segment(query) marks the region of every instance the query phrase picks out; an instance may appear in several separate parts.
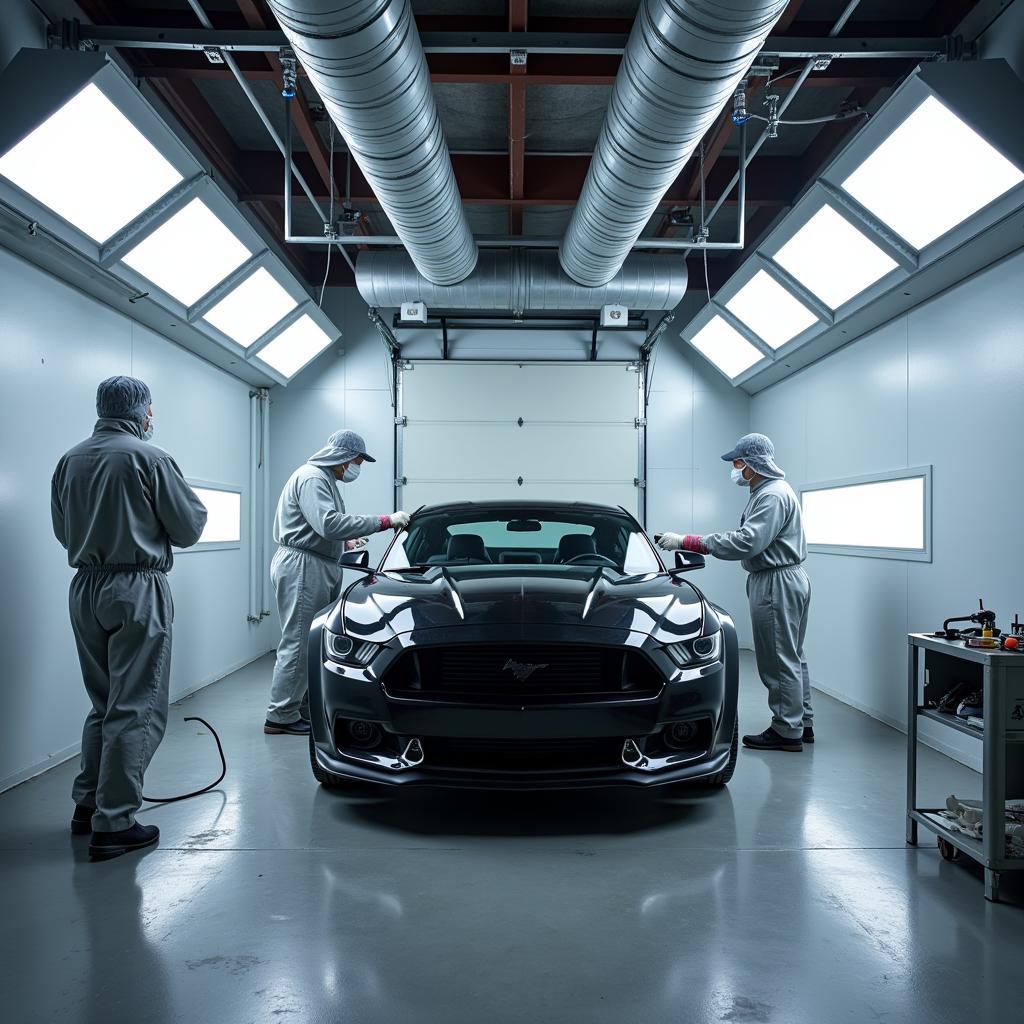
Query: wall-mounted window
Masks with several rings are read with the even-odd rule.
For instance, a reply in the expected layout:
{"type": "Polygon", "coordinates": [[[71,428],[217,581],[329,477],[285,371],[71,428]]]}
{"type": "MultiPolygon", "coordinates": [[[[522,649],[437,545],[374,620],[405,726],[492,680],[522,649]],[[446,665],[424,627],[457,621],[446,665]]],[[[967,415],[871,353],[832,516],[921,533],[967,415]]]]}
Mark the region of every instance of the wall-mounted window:
{"type": "Polygon", "coordinates": [[[181,550],[192,551],[234,549],[241,548],[241,490],[226,485],[190,480],[190,485],[207,509],[208,515],[207,523],[199,542],[191,548],[181,550]]]}
{"type": "Polygon", "coordinates": [[[813,552],[925,561],[931,561],[931,467],[927,466],[822,483],[804,485],[801,489],[804,523],[809,549],[813,552]]]}

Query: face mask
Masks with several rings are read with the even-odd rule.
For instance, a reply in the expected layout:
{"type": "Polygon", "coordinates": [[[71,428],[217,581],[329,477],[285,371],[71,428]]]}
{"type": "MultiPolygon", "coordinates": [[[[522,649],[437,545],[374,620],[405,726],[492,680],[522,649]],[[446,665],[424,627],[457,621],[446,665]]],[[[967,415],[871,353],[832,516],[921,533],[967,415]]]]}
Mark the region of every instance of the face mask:
{"type": "Polygon", "coordinates": [[[744,487],[749,486],[749,481],[744,478],[743,474],[744,470],[739,468],[734,467],[731,471],[731,479],[736,485],[744,487]]]}
{"type": "Polygon", "coordinates": [[[342,482],[346,483],[350,483],[356,480],[360,472],[360,465],[355,463],[349,463],[346,467],[341,478],[342,482]]]}
{"type": "Polygon", "coordinates": [[[155,430],[152,416],[149,417],[147,426],[143,429],[142,439],[145,441],[149,441],[153,438],[155,430]]]}

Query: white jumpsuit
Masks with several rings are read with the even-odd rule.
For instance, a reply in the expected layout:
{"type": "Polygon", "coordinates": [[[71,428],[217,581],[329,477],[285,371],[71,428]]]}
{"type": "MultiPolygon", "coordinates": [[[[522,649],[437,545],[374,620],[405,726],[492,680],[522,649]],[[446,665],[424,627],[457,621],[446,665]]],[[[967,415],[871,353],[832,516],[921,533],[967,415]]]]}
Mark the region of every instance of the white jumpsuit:
{"type": "Polygon", "coordinates": [[[788,740],[802,737],[804,727],[813,725],[809,675],[804,649],[811,592],[810,581],[803,567],[807,552],[800,503],[794,491],[784,480],[769,479],[752,488],[750,498],[742,516],[739,530],[707,535],[702,538],[708,553],[720,559],[739,560],[748,575],[747,588],[758,672],[768,692],[773,729],[788,740]]]}

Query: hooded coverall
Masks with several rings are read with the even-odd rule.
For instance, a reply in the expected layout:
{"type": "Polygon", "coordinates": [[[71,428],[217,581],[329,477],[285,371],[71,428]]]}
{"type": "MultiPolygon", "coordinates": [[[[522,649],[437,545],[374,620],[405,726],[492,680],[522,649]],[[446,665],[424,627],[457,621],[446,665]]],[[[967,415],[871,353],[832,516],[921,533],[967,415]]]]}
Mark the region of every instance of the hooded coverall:
{"type": "Polygon", "coordinates": [[[803,651],[807,627],[811,587],[803,566],[807,553],[800,503],[791,486],[782,479],[769,479],[753,487],[738,530],[702,536],[706,552],[720,559],[739,560],[748,574],[747,585],[756,661],[760,676],[768,692],[773,729],[788,740],[802,737],[804,727],[813,723],[808,666],[803,651]]]}
{"type": "Polygon", "coordinates": [[[112,832],[130,828],[142,800],[143,776],[164,734],[167,717],[173,605],[167,574],[173,563],[172,546],[188,547],[198,542],[207,521],[207,511],[167,451],[142,440],[142,427],[131,419],[99,419],[92,436],[67,452],[59,461],[51,483],[51,509],[54,534],[67,551],[69,564],[78,570],[70,585],[69,608],[85,686],[92,705],[84,723],[80,770],[71,791],[76,804],[95,808],[91,823],[95,832],[112,832]]]}
{"type": "Polygon", "coordinates": [[[273,535],[279,547],[272,560],[271,573],[281,619],[282,635],[278,650],[266,720],[281,725],[296,722],[300,717],[299,709],[307,687],[307,640],[313,617],[336,598],[342,575],[340,559],[345,550],[345,542],[379,532],[386,526],[382,517],[347,514],[330,468],[307,462],[294,472],[283,489],[276,512],[273,535]]]}

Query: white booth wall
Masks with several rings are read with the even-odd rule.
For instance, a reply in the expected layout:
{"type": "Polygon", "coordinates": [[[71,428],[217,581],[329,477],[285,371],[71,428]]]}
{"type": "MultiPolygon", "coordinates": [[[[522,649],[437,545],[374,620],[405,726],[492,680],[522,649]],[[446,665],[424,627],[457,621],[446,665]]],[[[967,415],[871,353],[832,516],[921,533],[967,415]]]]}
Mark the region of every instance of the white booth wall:
{"type": "Polygon", "coordinates": [[[170,697],[174,700],[218,678],[274,648],[277,636],[268,621],[257,627],[247,622],[249,599],[248,524],[247,519],[250,443],[248,386],[118,312],[65,284],[0,248],[0,574],[5,590],[0,626],[4,713],[0,718],[0,791],[78,752],[87,702],[68,616],[67,591],[73,572],[51,530],[50,477],[62,453],[91,433],[95,420],[95,389],[100,380],[115,374],[135,375],[146,381],[154,395],[155,441],[173,455],[187,477],[242,489],[242,544],[238,549],[194,551],[178,555],[170,580],[176,608],[170,697]]]}
{"type": "MultiPolygon", "coordinates": [[[[1004,628],[1018,610],[1024,615],[1024,557],[1020,545],[1024,476],[1019,470],[1019,449],[1024,423],[1024,253],[1020,251],[753,398],[751,426],[772,436],[794,485],[927,465],[932,465],[932,562],[814,553],[807,560],[813,591],[808,650],[812,681],[824,691],[902,730],[907,726],[906,633],[939,629],[946,617],[971,613],[981,596],[1004,628]]],[[[922,721],[921,730],[933,744],[973,765],[980,765],[980,743],[922,721]]]]}

